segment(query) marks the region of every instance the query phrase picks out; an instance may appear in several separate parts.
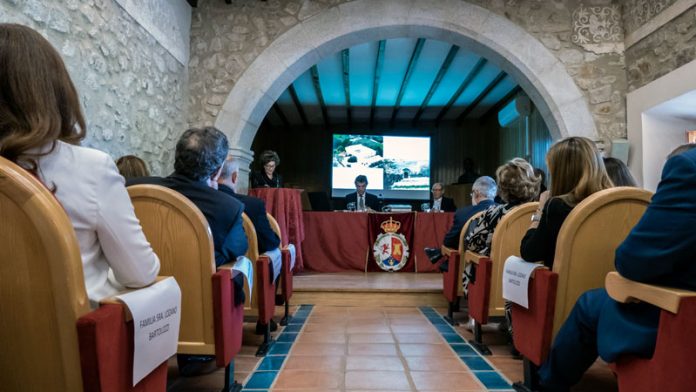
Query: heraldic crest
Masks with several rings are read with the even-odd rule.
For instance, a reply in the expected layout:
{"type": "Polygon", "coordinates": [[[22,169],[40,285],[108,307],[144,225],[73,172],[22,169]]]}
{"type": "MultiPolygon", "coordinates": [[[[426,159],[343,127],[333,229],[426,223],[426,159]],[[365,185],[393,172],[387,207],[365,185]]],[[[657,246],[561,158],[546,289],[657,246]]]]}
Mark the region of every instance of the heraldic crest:
{"type": "Polygon", "coordinates": [[[373,246],[373,255],[377,264],[382,270],[389,271],[397,271],[403,268],[407,263],[409,255],[409,249],[408,244],[404,235],[397,232],[402,224],[398,221],[394,221],[391,216],[389,219],[384,221],[380,226],[384,233],[379,234],[376,239],[373,246]]]}

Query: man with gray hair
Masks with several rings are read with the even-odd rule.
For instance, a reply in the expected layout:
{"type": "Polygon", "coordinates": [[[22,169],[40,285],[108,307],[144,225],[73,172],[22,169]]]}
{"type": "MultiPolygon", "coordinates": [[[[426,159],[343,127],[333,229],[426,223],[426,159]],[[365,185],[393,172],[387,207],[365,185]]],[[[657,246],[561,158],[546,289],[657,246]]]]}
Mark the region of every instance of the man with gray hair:
{"type": "MultiPolygon", "coordinates": [[[[488,176],[481,176],[473,183],[471,196],[472,200],[472,205],[460,208],[456,211],[453,225],[445,236],[443,245],[449,248],[457,249],[459,245],[459,240],[461,231],[465,224],[471,217],[477,213],[487,209],[495,204],[494,199],[497,192],[497,185],[494,179],[488,176]]],[[[442,257],[441,248],[425,248],[425,253],[433,264],[437,263],[442,257]]],[[[447,266],[444,262],[440,267],[443,272],[447,270],[447,266]]]]}

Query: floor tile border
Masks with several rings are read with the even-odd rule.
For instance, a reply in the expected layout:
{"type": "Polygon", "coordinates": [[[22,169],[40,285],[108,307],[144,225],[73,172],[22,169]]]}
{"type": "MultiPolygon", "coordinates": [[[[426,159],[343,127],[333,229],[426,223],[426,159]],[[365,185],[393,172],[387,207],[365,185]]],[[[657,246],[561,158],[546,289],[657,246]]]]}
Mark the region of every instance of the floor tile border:
{"type": "Polygon", "coordinates": [[[301,304],[297,309],[290,320],[287,326],[283,328],[282,332],[275,337],[276,341],[271,348],[266,356],[260,360],[247,380],[242,391],[255,392],[267,392],[273,385],[278,375],[283,367],[296,340],[298,335],[302,332],[306,321],[313,309],[314,305],[308,304],[301,304]]]}
{"type": "Polygon", "coordinates": [[[497,369],[493,364],[480,354],[445,320],[443,316],[430,306],[421,306],[419,309],[435,328],[457,356],[485,388],[492,391],[512,391],[512,387],[510,381],[501,373],[497,369]]]}

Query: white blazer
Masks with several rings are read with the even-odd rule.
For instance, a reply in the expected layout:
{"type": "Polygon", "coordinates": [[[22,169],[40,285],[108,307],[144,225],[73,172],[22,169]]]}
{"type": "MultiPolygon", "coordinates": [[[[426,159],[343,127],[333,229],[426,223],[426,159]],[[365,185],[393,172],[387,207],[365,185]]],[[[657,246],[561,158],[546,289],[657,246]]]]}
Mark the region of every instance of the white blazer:
{"type": "Polygon", "coordinates": [[[87,294],[92,307],[96,307],[100,299],[113,295],[125,287],[139,288],[152,283],[157,275],[160,267],[159,260],[143,233],[124,185],[124,179],[118,172],[114,162],[106,153],[93,149],[71,145],[58,140],[52,153],[38,158],[38,172],[41,179],[50,189],[55,188],[55,195],[66,211],[72,222],[80,248],[87,294]]]}

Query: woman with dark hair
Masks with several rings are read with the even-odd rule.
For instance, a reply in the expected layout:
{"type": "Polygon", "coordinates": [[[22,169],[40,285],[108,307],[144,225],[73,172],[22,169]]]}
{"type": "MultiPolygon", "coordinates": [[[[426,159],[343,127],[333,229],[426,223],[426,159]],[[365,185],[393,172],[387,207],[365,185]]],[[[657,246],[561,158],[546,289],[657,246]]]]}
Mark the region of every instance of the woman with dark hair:
{"type": "Polygon", "coordinates": [[[100,299],[116,294],[125,287],[143,287],[153,282],[159,271],[159,261],[143,233],[124,185],[124,179],[119,174],[111,157],[100,151],[78,146],[84,137],[86,127],[76,90],[60,56],[50,43],[37,32],[28,27],[14,24],[0,24],[0,155],[37,176],[54,194],[65,210],[73,225],[80,248],[87,296],[94,307],[100,299]]]}
{"type": "Polygon", "coordinates": [[[614,186],[622,186],[637,187],[637,183],[630,172],[627,166],[620,160],[616,158],[610,157],[603,158],[606,171],[614,186]]]}
{"type": "Polygon", "coordinates": [[[533,216],[531,225],[521,243],[521,257],[529,262],[543,261],[545,266],[552,268],[558,234],[564,221],[574,207],[587,197],[598,191],[612,187],[611,181],[607,175],[601,155],[593,141],[583,137],[569,137],[558,142],[551,147],[547,154],[547,165],[551,179],[550,191],[541,194],[539,202],[539,208],[533,216]]]}
{"type": "Polygon", "coordinates": [[[134,155],[126,155],[121,157],[116,160],[116,165],[120,174],[127,180],[133,178],[146,177],[150,175],[145,161],[138,157],[134,155]]]}
{"type": "Polygon", "coordinates": [[[266,150],[261,153],[259,157],[259,162],[262,168],[261,171],[252,172],[251,179],[251,187],[254,188],[268,187],[273,188],[281,188],[283,185],[281,176],[275,171],[280,162],[278,154],[274,151],[270,150],[266,150]]]}

